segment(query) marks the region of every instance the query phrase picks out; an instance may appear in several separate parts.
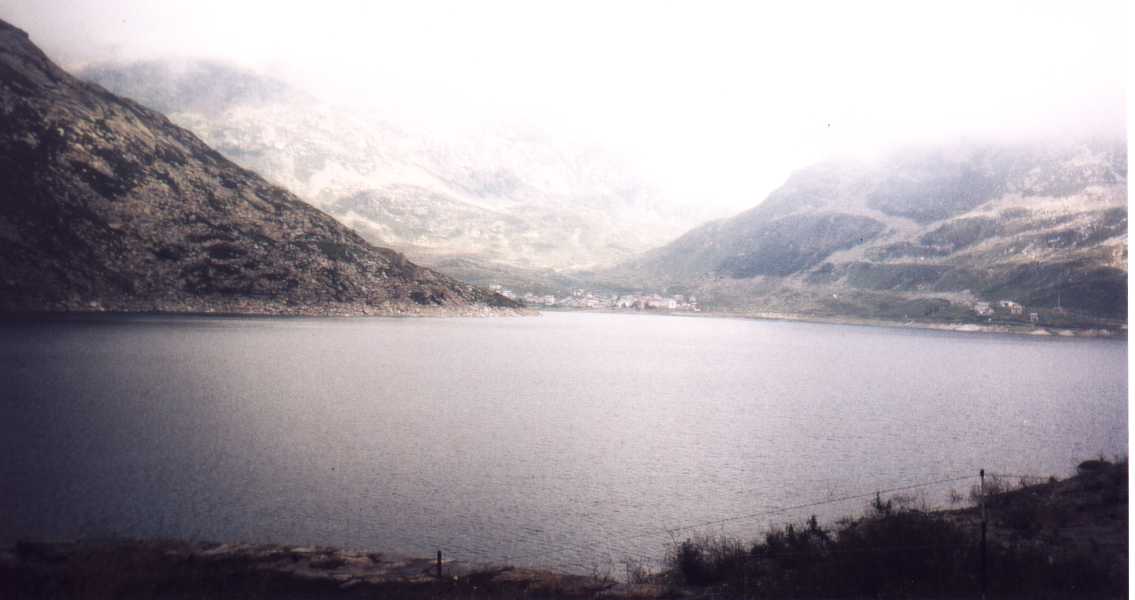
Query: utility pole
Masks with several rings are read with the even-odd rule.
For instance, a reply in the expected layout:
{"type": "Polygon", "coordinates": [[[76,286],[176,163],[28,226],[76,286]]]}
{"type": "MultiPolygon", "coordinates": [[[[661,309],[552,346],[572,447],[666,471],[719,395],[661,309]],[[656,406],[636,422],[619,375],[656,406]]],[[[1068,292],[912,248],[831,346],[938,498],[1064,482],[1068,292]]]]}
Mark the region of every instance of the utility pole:
{"type": "Polygon", "coordinates": [[[980,483],[980,490],[981,526],[980,566],[979,577],[981,595],[980,596],[982,600],[986,600],[987,584],[987,518],[986,503],[984,487],[984,468],[979,471],[980,483]]]}

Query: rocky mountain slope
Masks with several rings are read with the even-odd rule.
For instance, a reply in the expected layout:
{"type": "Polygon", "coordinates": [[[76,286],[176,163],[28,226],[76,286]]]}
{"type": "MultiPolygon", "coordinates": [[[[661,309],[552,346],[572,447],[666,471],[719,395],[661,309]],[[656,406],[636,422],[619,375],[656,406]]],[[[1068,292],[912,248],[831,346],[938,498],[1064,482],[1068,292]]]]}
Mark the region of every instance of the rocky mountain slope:
{"type": "Polygon", "coordinates": [[[368,244],[362,237],[297,197],[233,163],[159,113],[73,77],[54,64],[18,29],[0,20],[0,310],[133,310],[298,313],[394,313],[435,309],[480,310],[488,306],[514,307],[507,299],[415,265],[396,252],[368,244]]]}
{"type": "Polygon", "coordinates": [[[1127,247],[1126,142],[1093,140],[1080,143],[987,144],[907,150],[872,163],[828,162],[799,171],[758,206],[737,216],[700,226],[671,243],[597,275],[597,280],[696,294],[704,305],[727,310],[909,319],[958,320],[986,311],[978,302],[993,302],[992,313],[979,316],[1024,319],[1036,311],[1040,320],[1069,314],[1108,319],[1126,318],[1127,247]],[[999,305],[1004,299],[1022,306],[999,305]]]}
{"type": "Polygon", "coordinates": [[[174,122],[194,132],[228,158],[287,188],[356,230],[372,242],[393,247],[426,264],[454,263],[477,265],[461,272],[472,277],[507,266],[521,271],[562,270],[610,265],[675,238],[691,225],[721,215],[673,203],[632,175],[630,169],[612,156],[593,148],[566,146],[539,133],[493,126],[482,130],[430,129],[405,119],[369,109],[328,105],[301,91],[253,72],[215,63],[158,61],[91,65],[79,71],[80,76],[164,112],[174,122]]]}

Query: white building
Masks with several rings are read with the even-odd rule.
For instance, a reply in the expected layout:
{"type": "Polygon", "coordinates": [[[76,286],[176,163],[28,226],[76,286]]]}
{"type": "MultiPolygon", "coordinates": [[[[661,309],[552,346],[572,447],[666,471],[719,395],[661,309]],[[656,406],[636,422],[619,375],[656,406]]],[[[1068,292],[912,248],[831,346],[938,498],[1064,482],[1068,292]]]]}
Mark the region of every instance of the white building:
{"type": "Polygon", "coordinates": [[[998,302],[1001,307],[1009,310],[1011,314],[1015,315],[1019,315],[1023,314],[1023,306],[1020,304],[1010,300],[1002,300],[998,302]]]}

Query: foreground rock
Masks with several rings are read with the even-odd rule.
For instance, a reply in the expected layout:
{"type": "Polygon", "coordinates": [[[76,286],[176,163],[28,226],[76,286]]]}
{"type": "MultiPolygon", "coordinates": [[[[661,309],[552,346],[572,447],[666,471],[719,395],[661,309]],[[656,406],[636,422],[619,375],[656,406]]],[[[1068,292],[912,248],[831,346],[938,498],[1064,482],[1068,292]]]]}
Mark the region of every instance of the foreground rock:
{"type": "Polygon", "coordinates": [[[186,130],[177,127],[159,113],[73,77],[52,63],[20,30],[0,20],[0,311],[65,311],[86,310],[300,314],[408,314],[430,306],[430,312],[469,312],[469,308],[518,309],[513,301],[414,264],[392,250],[374,247],[343,225],[284,190],[233,164],[186,130]]]}
{"type": "Polygon", "coordinates": [[[438,578],[434,561],[318,547],[292,547],[271,545],[215,544],[166,541],[123,541],[94,543],[19,544],[0,553],[0,598],[374,598],[494,597],[499,598],[555,597],[560,598],[624,597],[657,593],[656,587],[647,585],[624,586],[609,580],[531,570],[445,562],[438,578]]]}

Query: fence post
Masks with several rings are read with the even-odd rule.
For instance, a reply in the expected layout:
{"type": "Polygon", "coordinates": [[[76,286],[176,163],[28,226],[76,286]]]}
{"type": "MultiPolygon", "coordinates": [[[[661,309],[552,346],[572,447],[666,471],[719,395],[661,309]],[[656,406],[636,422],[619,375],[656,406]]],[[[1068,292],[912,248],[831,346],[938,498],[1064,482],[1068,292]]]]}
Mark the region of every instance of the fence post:
{"type": "Polygon", "coordinates": [[[438,549],[437,553],[436,566],[437,577],[440,579],[442,578],[442,551],[438,549]]]}
{"type": "Polygon", "coordinates": [[[980,483],[981,524],[980,569],[979,575],[981,598],[982,600],[986,600],[987,584],[987,513],[984,486],[984,479],[985,473],[983,468],[979,471],[980,483]]]}

